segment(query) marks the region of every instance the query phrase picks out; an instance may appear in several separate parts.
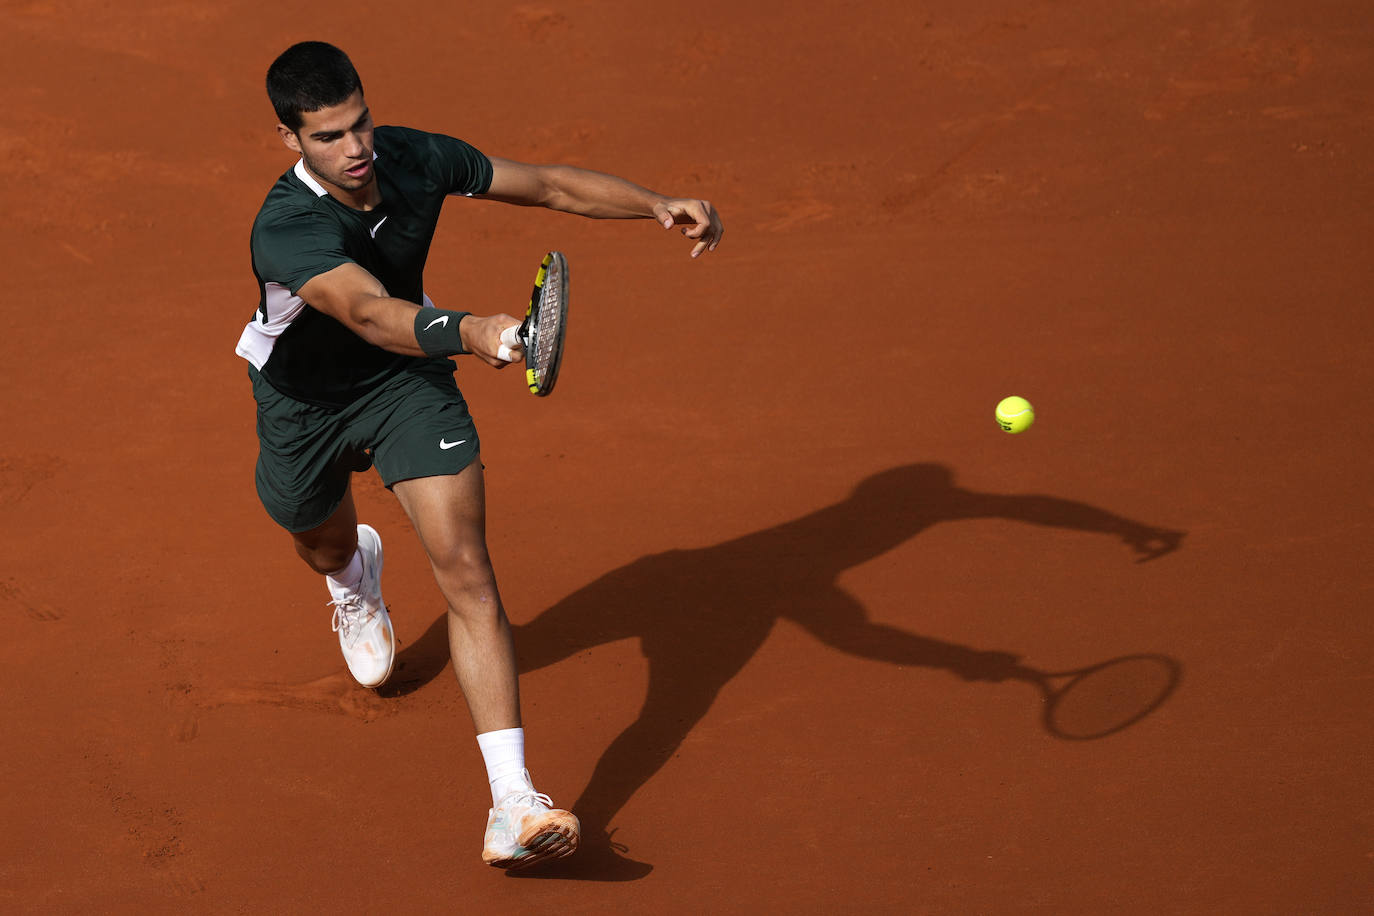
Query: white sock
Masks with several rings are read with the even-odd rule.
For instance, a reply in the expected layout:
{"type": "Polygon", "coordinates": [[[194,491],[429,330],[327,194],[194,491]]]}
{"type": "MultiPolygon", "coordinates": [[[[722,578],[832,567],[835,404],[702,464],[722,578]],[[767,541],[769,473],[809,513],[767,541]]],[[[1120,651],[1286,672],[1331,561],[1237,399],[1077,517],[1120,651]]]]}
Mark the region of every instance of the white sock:
{"type": "Polygon", "coordinates": [[[511,728],[484,733],[476,736],[484,759],[494,805],[511,792],[532,789],[524,759],[524,728],[511,728]]]}
{"type": "Polygon", "coordinates": [[[361,583],[363,575],[363,561],[360,550],[356,549],[348,565],[339,571],[326,575],[332,592],[349,591],[355,590],[361,583]]]}

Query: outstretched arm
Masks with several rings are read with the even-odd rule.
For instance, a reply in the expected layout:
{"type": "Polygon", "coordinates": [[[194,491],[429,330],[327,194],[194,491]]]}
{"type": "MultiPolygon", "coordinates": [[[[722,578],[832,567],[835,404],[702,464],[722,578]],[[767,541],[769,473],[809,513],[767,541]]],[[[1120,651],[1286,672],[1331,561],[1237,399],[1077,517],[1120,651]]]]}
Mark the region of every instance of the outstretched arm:
{"type": "MultiPolygon", "coordinates": [[[[356,263],[345,263],[313,278],[299,290],[300,297],[315,309],[333,317],[368,342],[389,351],[412,356],[435,355],[433,342],[427,350],[419,338],[425,325],[444,323],[435,333],[447,331],[454,346],[448,349],[456,353],[459,340],[464,351],[473,353],[492,366],[501,368],[511,361],[501,357],[503,330],[519,324],[519,320],[507,314],[483,316],[431,309],[425,311],[435,316],[433,321],[416,321],[421,306],[408,301],[390,297],[380,281],[356,263]]],[[[521,358],[522,352],[517,346],[506,351],[514,359],[521,358]]]]}
{"type": "Polygon", "coordinates": [[[691,252],[692,258],[715,249],[723,236],[723,227],[718,214],[709,201],[690,198],[671,198],[611,175],[565,165],[533,165],[492,157],[493,176],[489,191],[478,197],[526,206],[538,206],[592,218],[612,219],[653,218],[667,229],[681,227],[682,234],[696,242],[691,252]]]}

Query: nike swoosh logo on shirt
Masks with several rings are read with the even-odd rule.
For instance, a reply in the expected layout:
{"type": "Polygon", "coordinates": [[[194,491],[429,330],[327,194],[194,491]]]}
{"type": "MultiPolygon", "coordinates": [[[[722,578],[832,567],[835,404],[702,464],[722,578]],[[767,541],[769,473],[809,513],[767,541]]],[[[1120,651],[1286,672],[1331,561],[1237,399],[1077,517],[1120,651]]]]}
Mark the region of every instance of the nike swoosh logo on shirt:
{"type": "Polygon", "coordinates": [[[375,226],[370,229],[370,233],[371,237],[375,238],[377,232],[390,216],[384,216],[375,226]]]}
{"type": "Polygon", "coordinates": [[[443,450],[447,450],[453,448],[466,442],[466,439],[456,441],[451,443],[446,441],[446,438],[442,438],[438,446],[443,450]]]}
{"type": "Polygon", "coordinates": [[[433,320],[428,324],[427,324],[423,330],[428,330],[437,324],[445,327],[449,317],[447,314],[433,320]]]}

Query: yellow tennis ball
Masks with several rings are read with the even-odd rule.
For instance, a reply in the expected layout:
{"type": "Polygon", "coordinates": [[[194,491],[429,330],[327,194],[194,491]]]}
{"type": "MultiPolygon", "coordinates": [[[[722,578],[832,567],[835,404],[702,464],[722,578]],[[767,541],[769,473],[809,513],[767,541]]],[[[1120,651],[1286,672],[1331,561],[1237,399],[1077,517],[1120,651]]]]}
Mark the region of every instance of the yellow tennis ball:
{"type": "Polygon", "coordinates": [[[995,413],[996,419],[999,425],[1005,432],[1013,434],[1022,432],[1029,428],[1034,421],[1034,411],[1031,404],[1024,398],[1017,396],[1011,396],[1004,399],[998,403],[995,413]]]}

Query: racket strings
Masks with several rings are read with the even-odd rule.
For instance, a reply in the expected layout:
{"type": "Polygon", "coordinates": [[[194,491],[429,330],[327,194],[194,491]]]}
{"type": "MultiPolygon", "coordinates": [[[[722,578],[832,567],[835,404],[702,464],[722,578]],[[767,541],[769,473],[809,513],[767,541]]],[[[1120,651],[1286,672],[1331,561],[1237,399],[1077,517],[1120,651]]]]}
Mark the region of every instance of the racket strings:
{"type": "Polygon", "coordinates": [[[543,298],[537,317],[532,342],[534,347],[532,367],[541,378],[549,371],[557,350],[562,314],[562,301],[561,274],[551,270],[546,277],[543,293],[543,298]]]}

